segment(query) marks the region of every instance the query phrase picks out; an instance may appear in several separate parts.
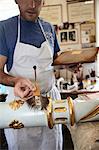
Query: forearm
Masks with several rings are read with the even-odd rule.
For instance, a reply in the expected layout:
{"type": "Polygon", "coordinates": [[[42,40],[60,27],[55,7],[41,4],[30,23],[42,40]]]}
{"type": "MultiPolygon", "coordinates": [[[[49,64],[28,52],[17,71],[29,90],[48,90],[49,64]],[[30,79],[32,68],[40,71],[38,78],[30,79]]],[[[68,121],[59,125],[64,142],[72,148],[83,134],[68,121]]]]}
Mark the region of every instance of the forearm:
{"type": "Polygon", "coordinates": [[[17,82],[18,78],[16,77],[11,76],[1,70],[0,71],[0,84],[1,84],[14,87],[16,82],[17,82]]]}

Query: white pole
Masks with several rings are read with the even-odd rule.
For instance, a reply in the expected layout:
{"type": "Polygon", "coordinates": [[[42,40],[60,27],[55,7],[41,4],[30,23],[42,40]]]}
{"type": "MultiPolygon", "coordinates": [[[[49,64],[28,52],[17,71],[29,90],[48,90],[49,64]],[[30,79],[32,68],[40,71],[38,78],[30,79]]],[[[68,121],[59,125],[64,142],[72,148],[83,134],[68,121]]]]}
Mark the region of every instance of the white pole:
{"type": "Polygon", "coordinates": [[[98,49],[97,59],[96,64],[96,76],[99,77],[99,0],[95,0],[95,9],[96,23],[96,46],[98,49]]]}
{"type": "Polygon", "coordinates": [[[96,47],[99,47],[99,0],[95,0],[95,9],[96,23],[96,47]]]}
{"type": "Polygon", "coordinates": [[[69,98],[65,100],[61,100],[51,101],[50,102],[47,108],[47,110],[40,110],[36,108],[32,108],[32,110],[27,104],[27,103],[20,100],[15,101],[8,103],[4,102],[0,103],[0,128],[10,128],[19,129],[25,127],[46,126],[50,128],[54,128],[52,127],[56,124],[60,124],[61,123],[66,125],[67,124],[72,126],[76,123],[80,122],[93,121],[98,120],[99,122],[99,100],[95,100],[86,101],[82,100],[76,101],[78,100],[73,101],[69,96],[69,98]]]}

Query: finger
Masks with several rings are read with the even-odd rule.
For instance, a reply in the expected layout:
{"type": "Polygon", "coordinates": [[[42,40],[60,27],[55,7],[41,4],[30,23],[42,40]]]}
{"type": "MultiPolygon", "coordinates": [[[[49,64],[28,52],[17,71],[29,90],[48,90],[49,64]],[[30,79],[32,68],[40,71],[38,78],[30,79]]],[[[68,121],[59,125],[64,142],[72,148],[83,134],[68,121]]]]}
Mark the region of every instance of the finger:
{"type": "Polygon", "coordinates": [[[30,80],[26,79],[28,80],[25,80],[24,84],[28,86],[28,88],[29,88],[34,91],[35,89],[36,91],[36,87],[35,84],[33,84],[30,80]]]}
{"type": "Polygon", "coordinates": [[[23,98],[27,96],[28,94],[29,96],[30,90],[31,89],[27,88],[23,91],[22,90],[23,94],[23,98]]]}
{"type": "Polygon", "coordinates": [[[25,99],[29,99],[29,98],[33,97],[33,91],[32,91],[28,93],[29,94],[24,97],[25,99]]]}
{"type": "Polygon", "coordinates": [[[15,96],[20,96],[18,97],[23,98],[24,96],[23,91],[19,89],[16,90],[15,88],[14,91],[15,96]]]}
{"type": "Polygon", "coordinates": [[[28,95],[26,96],[30,97],[28,96],[33,96],[33,91],[30,91],[28,95]]]}
{"type": "Polygon", "coordinates": [[[23,98],[27,95],[29,94],[30,90],[30,89],[26,87],[26,88],[23,89],[23,87],[16,86],[14,90],[15,95],[20,97],[23,98]]]}

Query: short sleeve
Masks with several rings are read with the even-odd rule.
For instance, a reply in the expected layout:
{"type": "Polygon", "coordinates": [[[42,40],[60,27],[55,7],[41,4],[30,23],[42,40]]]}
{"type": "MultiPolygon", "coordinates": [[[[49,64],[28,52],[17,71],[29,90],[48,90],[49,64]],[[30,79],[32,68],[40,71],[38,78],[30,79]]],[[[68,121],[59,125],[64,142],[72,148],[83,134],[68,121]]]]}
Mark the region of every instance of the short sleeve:
{"type": "Polygon", "coordinates": [[[54,52],[55,54],[60,51],[60,49],[56,35],[56,33],[55,33],[54,46],[54,52]]]}
{"type": "Polygon", "coordinates": [[[0,55],[8,56],[8,49],[6,43],[5,32],[4,31],[3,22],[0,22],[0,55]]]}
{"type": "Polygon", "coordinates": [[[55,54],[60,51],[59,43],[58,42],[57,38],[56,33],[53,26],[52,25],[52,30],[54,38],[54,54],[55,54]]]}

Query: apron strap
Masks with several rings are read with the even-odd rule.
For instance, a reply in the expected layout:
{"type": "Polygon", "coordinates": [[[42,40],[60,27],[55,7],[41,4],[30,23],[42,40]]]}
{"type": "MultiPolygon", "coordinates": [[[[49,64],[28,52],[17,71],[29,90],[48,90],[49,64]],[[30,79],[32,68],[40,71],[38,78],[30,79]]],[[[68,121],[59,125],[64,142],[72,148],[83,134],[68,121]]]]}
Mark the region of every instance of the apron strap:
{"type": "Polygon", "coordinates": [[[20,42],[20,16],[18,16],[18,33],[17,42],[20,42]]]}
{"type": "Polygon", "coordinates": [[[42,32],[44,36],[48,46],[49,46],[51,55],[51,57],[53,57],[53,53],[51,49],[51,47],[46,35],[43,27],[39,18],[38,17],[38,22],[40,26],[42,32]]]}
{"type": "Polygon", "coordinates": [[[46,35],[43,27],[41,23],[40,19],[38,19],[38,22],[40,26],[42,32],[49,46],[49,42],[46,35]]]}

